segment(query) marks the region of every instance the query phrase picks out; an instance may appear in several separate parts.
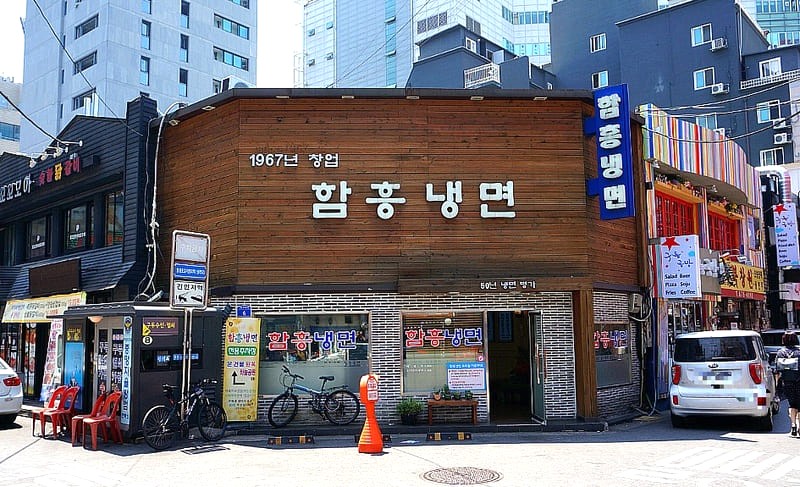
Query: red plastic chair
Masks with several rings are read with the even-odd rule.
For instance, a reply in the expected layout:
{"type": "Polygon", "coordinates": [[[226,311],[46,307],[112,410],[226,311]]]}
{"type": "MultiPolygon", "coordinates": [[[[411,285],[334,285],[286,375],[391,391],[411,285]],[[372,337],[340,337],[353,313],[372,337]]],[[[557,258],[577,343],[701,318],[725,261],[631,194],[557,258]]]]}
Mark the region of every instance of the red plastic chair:
{"type": "Polygon", "coordinates": [[[53,390],[49,400],[47,406],[32,411],[31,415],[32,419],[32,435],[35,436],[35,424],[37,419],[42,420],[42,413],[45,411],[55,409],[68,388],[66,385],[62,385],[53,390]]]}
{"type": "Polygon", "coordinates": [[[103,392],[95,401],[92,409],[89,414],[74,415],[71,419],[71,442],[73,446],[79,437],[83,442],[83,423],[85,419],[97,417],[103,413],[103,407],[106,401],[107,395],[103,392]]]}
{"type": "Polygon", "coordinates": [[[44,439],[46,436],[46,424],[49,420],[52,425],[52,435],[54,439],[58,437],[59,430],[64,427],[68,429],[70,425],[69,420],[74,414],[76,399],[80,388],[76,386],[68,388],[62,397],[57,408],[43,410],[40,414],[41,435],[44,439]]]}
{"type": "Polygon", "coordinates": [[[83,421],[82,443],[86,446],[85,437],[87,426],[92,439],[92,449],[97,450],[97,437],[99,428],[105,442],[108,443],[108,431],[110,431],[111,439],[122,444],[122,435],[117,414],[121,397],[121,392],[117,391],[108,395],[100,413],[96,417],[85,418],[83,421]]]}

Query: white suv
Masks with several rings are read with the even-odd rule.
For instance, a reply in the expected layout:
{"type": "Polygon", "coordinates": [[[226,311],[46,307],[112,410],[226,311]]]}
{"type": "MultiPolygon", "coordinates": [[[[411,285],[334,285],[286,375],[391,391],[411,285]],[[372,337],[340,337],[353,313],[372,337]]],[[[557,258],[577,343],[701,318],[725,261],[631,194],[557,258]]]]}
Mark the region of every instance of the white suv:
{"type": "Polygon", "coordinates": [[[14,422],[18,413],[20,412],[23,402],[23,395],[20,378],[14,370],[0,357],[0,425],[8,425],[14,422]]]}
{"type": "Polygon", "coordinates": [[[747,416],[756,418],[760,430],[771,431],[773,427],[773,415],[780,406],[775,394],[775,380],[760,335],[752,331],[734,331],[714,331],[691,333],[678,336],[675,341],[670,392],[671,421],[674,427],[683,427],[688,417],[710,415],[747,416]]]}

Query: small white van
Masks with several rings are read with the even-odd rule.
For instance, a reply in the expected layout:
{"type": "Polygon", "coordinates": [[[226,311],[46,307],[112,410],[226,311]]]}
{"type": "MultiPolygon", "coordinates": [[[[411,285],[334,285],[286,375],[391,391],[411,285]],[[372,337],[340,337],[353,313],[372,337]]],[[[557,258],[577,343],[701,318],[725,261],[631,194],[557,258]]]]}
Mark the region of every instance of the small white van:
{"type": "Polygon", "coordinates": [[[674,427],[683,427],[688,418],[706,416],[747,416],[755,419],[760,430],[771,431],[773,427],[773,416],[781,406],[775,395],[776,384],[761,337],[757,332],[741,330],[700,332],[681,335],[676,338],[672,362],[672,378],[670,388],[670,399],[671,419],[674,427]]]}

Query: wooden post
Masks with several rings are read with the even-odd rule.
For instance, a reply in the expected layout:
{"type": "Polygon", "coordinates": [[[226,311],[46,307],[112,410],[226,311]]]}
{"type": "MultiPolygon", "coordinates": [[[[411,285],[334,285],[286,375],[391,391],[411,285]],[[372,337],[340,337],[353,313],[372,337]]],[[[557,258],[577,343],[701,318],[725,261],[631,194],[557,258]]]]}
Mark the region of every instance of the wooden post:
{"type": "Polygon", "coordinates": [[[577,415],[584,418],[596,418],[598,413],[597,396],[597,386],[595,356],[593,345],[594,317],[593,301],[593,290],[573,291],[573,299],[575,370],[576,389],[577,415]]]}

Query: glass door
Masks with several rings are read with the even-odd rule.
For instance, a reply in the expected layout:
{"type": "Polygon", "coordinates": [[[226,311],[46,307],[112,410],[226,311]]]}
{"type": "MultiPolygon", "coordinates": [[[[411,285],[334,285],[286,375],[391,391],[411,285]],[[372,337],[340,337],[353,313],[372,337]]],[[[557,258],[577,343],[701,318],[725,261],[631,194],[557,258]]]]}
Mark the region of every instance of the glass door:
{"type": "Polygon", "coordinates": [[[530,384],[531,396],[530,401],[532,418],[542,422],[545,422],[545,412],[544,389],[547,376],[547,355],[544,343],[542,318],[540,313],[528,312],[529,348],[531,352],[530,359],[530,384]]]}

